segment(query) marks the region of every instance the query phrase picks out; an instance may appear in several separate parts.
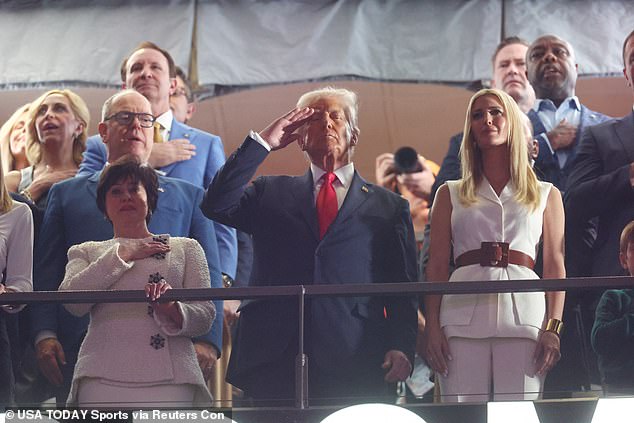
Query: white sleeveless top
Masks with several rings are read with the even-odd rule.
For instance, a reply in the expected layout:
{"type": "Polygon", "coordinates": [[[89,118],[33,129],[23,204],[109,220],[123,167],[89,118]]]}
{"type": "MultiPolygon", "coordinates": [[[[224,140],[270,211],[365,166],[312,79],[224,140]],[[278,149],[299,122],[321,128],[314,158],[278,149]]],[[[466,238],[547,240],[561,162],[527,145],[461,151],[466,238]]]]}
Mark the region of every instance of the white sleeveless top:
{"type": "MultiPolygon", "coordinates": [[[[452,205],[451,225],[454,259],[467,251],[479,249],[482,242],[508,242],[511,249],[520,251],[535,259],[542,232],[543,215],[552,184],[539,181],[540,203],[534,211],[515,201],[513,188],[510,181],[498,196],[484,177],[477,190],[478,202],[465,208],[460,201],[458,191],[459,181],[447,181],[452,205]]],[[[518,337],[536,339],[546,316],[545,294],[541,292],[522,293],[444,295],[441,302],[440,321],[447,337],[457,336],[472,338],[503,337],[518,337]]],[[[527,267],[511,264],[506,267],[485,267],[476,264],[456,268],[449,281],[472,281],[538,279],[537,273],[527,267]]]]}

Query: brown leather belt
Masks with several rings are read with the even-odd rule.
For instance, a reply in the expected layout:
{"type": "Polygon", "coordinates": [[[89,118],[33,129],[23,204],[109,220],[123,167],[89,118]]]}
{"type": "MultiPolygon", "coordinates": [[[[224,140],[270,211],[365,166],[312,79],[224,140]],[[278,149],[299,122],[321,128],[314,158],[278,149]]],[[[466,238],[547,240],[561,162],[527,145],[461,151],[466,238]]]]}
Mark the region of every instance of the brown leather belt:
{"type": "Polygon", "coordinates": [[[534,268],[534,261],[531,257],[524,253],[516,250],[509,249],[509,243],[505,242],[482,242],[480,249],[468,251],[462,254],[455,260],[456,268],[469,265],[477,264],[487,267],[506,267],[510,264],[520,265],[532,269],[534,268]]]}

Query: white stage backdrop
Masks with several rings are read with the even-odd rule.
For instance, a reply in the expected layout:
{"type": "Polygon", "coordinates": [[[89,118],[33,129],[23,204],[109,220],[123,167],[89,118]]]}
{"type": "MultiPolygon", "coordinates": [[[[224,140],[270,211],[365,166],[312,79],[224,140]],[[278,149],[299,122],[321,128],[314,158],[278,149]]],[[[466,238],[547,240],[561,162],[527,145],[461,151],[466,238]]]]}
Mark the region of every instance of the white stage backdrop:
{"type": "Polygon", "coordinates": [[[460,83],[487,79],[491,72],[490,54],[503,36],[518,35],[529,40],[546,33],[554,33],[571,42],[576,49],[580,74],[619,74],[622,68],[621,47],[623,39],[634,27],[634,16],[630,0],[444,0],[339,0],[288,0],[268,1],[246,0],[121,1],[107,0],[5,0],[0,3],[0,27],[4,29],[0,44],[0,89],[57,85],[118,86],[120,61],[142,40],[151,40],[170,51],[179,65],[188,70],[191,62],[195,64],[199,82],[203,87],[271,84],[346,76],[352,76],[387,81],[434,81],[460,83]],[[198,61],[191,61],[193,45],[198,61]]]}

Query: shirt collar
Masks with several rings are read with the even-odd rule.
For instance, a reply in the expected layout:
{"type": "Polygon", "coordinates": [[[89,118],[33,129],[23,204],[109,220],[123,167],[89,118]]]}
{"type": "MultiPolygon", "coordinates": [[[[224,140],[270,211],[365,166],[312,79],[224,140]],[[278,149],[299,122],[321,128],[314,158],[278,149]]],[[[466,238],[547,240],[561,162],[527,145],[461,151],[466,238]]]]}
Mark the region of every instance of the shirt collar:
{"type": "MultiPolygon", "coordinates": [[[[351,184],[354,174],[354,166],[352,162],[351,162],[335,170],[334,173],[338,179],[345,188],[349,188],[351,184]]],[[[326,172],[322,169],[312,163],[310,165],[311,171],[313,178],[313,185],[321,184],[321,178],[326,172]]]]}
{"type": "MultiPolygon", "coordinates": [[[[537,112],[541,111],[547,108],[546,104],[550,104],[552,110],[557,110],[553,102],[549,99],[537,99],[533,106],[533,111],[537,112]]],[[[562,103],[562,105],[567,104],[567,108],[572,109],[579,111],[581,110],[581,106],[577,96],[572,96],[565,99],[562,103]]]]}
{"type": "Polygon", "coordinates": [[[163,128],[169,132],[171,131],[171,129],[173,118],[173,113],[171,109],[167,109],[169,110],[160,115],[156,118],[156,121],[160,123],[163,128]]]}

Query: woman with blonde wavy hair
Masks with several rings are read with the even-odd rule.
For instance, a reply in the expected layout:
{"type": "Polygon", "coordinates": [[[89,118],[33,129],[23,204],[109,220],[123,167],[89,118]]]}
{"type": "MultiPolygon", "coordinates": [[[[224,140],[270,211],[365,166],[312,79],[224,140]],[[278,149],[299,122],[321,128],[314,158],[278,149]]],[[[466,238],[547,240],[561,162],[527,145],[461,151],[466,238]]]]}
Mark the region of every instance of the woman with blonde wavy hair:
{"type": "Polygon", "coordinates": [[[28,113],[30,104],[27,103],[16,110],[8,120],[4,123],[0,129],[0,158],[3,171],[6,173],[13,170],[18,170],[30,166],[26,154],[26,138],[29,114],[28,113]]]}
{"type": "MultiPolygon", "coordinates": [[[[561,194],[552,184],[539,181],[531,168],[522,114],[514,100],[502,91],[488,89],[477,92],[468,105],[461,149],[462,177],[459,181],[449,181],[439,189],[432,212],[430,259],[427,269],[427,281],[471,281],[538,279],[533,269],[539,243],[543,240],[543,277],[550,279],[564,278],[564,216],[561,194]],[[451,246],[456,269],[449,278],[451,246]]],[[[443,402],[472,402],[515,399],[536,399],[541,391],[545,375],[560,359],[560,334],[564,292],[509,293],[446,295],[431,295],[426,297],[427,336],[426,357],[429,365],[436,371],[443,402]]]]}
{"type": "Polygon", "coordinates": [[[7,173],[5,181],[8,189],[12,192],[18,192],[30,202],[36,204],[39,209],[45,209],[48,191],[53,184],[74,176],[81,162],[87,136],[87,129],[89,122],[89,111],[83,99],[69,89],[48,91],[31,103],[27,136],[26,154],[31,166],[20,170],[7,173]]]}
{"type": "Polygon", "coordinates": [[[0,382],[0,406],[9,406],[13,404],[14,390],[14,378],[11,360],[9,337],[7,331],[7,313],[15,313],[21,310],[24,306],[2,305],[2,294],[9,292],[23,292],[32,290],[33,236],[33,218],[30,208],[25,204],[12,200],[5,186],[3,173],[0,165],[0,269],[1,273],[0,277],[4,282],[0,283],[0,382]]]}

